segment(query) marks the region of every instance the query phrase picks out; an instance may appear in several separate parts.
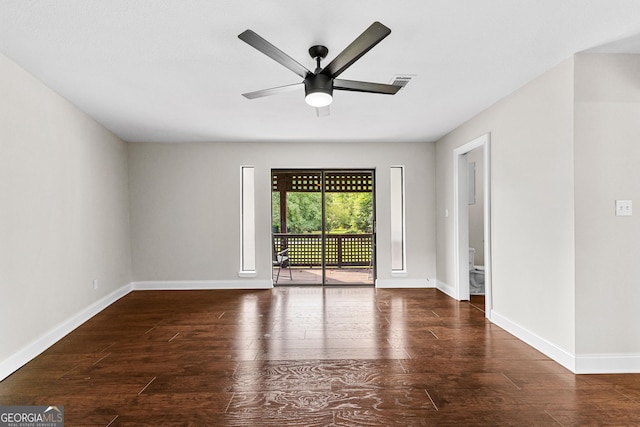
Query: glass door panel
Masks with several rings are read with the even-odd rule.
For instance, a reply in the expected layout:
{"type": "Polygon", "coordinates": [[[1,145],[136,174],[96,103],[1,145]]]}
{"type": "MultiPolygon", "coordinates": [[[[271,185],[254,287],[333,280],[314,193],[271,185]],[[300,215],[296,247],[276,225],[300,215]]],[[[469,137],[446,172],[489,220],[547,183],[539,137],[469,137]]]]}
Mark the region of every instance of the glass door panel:
{"type": "Polygon", "coordinates": [[[324,175],[325,205],[325,285],[374,284],[373,257],[374,244],[373,225],[374,214],[373,209],[373,171],[325,171],[324,175]]]}
{"type": "Polygon", "coordinates": [[[323,272],[322,255],[323,251],[322,232],[322,173],[318,171],[272,171],[272,216],[274,264],[272,273],[274,284],[280,285],[297,284],[319,285],[323,284],[323,272]]]}

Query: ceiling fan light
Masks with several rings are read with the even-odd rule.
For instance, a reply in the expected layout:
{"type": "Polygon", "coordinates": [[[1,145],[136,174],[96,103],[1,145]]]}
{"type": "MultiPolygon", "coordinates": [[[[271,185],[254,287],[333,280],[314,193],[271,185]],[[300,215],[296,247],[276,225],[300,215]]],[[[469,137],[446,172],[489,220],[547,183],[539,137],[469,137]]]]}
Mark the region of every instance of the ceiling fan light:
{"type": "Polygon", "coordinates": [[[309,93],[305,96],[305,100],[307,104],[313,107],[324,107],[330,105],[332,102],[332,94],[322,91],[317,91],[309,93]]]}

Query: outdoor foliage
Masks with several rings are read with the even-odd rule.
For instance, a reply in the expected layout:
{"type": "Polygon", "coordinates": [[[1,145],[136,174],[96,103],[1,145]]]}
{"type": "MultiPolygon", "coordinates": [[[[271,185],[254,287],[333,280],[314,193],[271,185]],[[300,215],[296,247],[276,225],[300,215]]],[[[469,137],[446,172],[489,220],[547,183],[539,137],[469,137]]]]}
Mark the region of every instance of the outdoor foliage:
{"type": "Polygon", "coordinates": [[[372,193],[326,193],[326,215],[327,227],[330,232],[341,233],[370,233],[372,230],[372,193]]]}
{"type": "MultiPolygon", "coordinates": [[[[325,193],[326,207],[326,223],[328,232],[335,233],[372,233],[372,193],[325,193]]],[[[317,233],[321,232],[322,210],[320,193],[289,192],[287,196],[287,223],[290,233],[317,233]]],[[[279,201],[280,193],[272,192],[272,224],[277,230],[280,223],[279,201]]]]}

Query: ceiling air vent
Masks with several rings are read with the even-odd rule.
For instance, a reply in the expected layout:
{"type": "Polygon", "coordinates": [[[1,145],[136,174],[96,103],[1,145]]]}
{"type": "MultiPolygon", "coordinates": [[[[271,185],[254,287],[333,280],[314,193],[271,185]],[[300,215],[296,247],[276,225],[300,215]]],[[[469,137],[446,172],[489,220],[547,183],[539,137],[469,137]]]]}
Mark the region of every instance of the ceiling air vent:
{"type": "Polygon", "coordinates": [[[391,84],[394,85],[404,87],[416,76],[414,75],[395,75],[391,80],[391,84]]]}

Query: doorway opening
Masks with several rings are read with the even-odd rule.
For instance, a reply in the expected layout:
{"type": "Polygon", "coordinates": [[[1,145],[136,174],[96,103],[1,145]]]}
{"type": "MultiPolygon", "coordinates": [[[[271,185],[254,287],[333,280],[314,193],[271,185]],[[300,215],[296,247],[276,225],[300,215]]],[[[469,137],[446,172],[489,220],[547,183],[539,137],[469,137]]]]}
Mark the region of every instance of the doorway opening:
{"type": "Polygon", "coordinates": [[[491,265],[490,170],[490,139],[489,134],[485,134],[454,150],[453,154],[454,178],[454,247],[455,277],[455,298],[459,300],[469,300],[472,295],[484,295],[484,309],[486,318],[490,318],[492,305],[491,282],[491,265]]]}
{"type": "Polygon", "coordinates": [[[327,169],[315,170],[273,169],[272,174],[272,223],[273,277],[274,285],[373,285],[375,281],[375,233],[374,170],[343,170],[327,169]]]}

